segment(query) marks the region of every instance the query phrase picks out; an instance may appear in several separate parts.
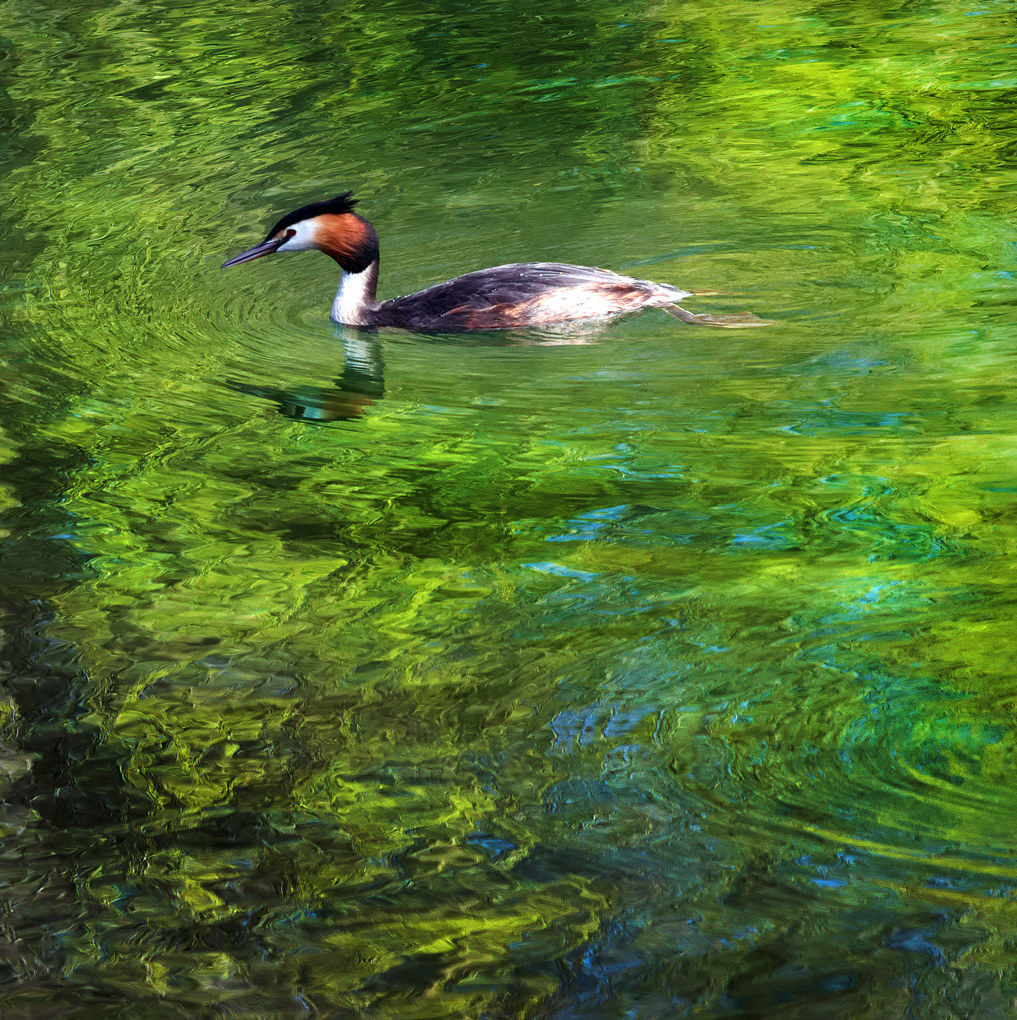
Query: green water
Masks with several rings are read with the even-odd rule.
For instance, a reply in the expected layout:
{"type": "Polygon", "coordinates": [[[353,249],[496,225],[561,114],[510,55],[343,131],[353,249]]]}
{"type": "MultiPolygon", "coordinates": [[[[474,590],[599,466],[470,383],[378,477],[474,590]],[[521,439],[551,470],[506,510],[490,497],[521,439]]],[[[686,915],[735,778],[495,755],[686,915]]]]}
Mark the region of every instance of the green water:
{"type": "Polygon", "coordinates": [[[1014,197],[1017,180],[1017,7],[1013,2],[576,4],[568,0],[440,6],[250,0],[244,5],[12,0],[0,10],[3,327],[0,371],[3,683],[0,705],[0,1002],[5,1016],[788,1016],[1012,1016],[1017,988],[1017,728],[1014,721],[1015,396],[1014,197]],[[687,328],[660,312],[560,333],[355,337],[328,323],[336,269],[321,255],[281,256],[220,273],[221,260],[257,241],[280,213],[352,186],[381,237],[383,297],[496,263],[551,259],[592,264],[718,295],[687,302],[692,311],[753,312],[778,322],[766,331],[687,328]]]}

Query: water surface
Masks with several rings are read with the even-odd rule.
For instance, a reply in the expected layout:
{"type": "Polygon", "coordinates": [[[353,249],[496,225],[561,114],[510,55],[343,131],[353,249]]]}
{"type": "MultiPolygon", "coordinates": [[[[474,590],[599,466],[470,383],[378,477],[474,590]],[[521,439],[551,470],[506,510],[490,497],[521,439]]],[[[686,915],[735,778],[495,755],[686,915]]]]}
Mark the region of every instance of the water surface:
{"type": "Polygon", "coordinates": [[[3,294],[0,510],[3,514],[2,997],[5,1014],[464,1016],[1009,1015],[1016,992],[1014,651],[1014,371],[1015,5],[734,3],[460,5],[252,3],[227,17],[218,6],[12,0],[0,14],[6,225],[0,240],[3,294]],[[543,258],[593,264],[719,295],[687,302],[695,311],[753,311],[779,323],[768,331],[689,329],[661,312],[559,333],[354,336],[328,323],[335,267],[310,253],[217,271],[287,209],[351,187],[382,238],[382,293],[390,297],[484,265],[543,258]]]}

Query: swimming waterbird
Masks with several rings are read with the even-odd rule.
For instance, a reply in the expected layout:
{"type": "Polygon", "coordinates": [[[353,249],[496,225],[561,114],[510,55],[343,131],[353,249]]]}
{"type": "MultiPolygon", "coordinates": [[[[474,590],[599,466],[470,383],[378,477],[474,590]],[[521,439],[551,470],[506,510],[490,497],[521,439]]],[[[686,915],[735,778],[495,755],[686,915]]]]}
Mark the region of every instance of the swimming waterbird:
{"type": "Polygon", "coordinates": [[[353,211],[356,201],[348,191],[329,200],[305,205],[282,216],[269,231],[264,241],[224,262],[223,269],[276,253],[317,249],[332,257],[342,269],[340,283],[331,311],[331,318],[340,324],[357,327],[395,327],[418,331],[459,331],[544,326],[579,320],[604,319],[648,308],[660,308],[689,324],[735,328],[770,324],[750,314],[719,316],[693,314],[677,303],[695,293],[667,285],[623,276],[605,269],[557,263],[515,263],[471,272],[412,294],[380,302],[375,299],[379,268],[379,241],[373,226],[353,211]]]}

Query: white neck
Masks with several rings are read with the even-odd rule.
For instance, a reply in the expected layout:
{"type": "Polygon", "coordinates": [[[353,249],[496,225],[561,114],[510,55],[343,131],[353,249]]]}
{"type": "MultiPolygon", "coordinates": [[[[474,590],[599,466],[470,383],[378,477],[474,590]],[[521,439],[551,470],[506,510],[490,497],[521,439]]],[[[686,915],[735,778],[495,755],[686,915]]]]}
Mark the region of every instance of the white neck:
{"type": "Polygon", "coordinates": [[[332,320],[344,325],[357,326],[369,324],[368,313],[375,308],[375,295],[379,263],[375,261],[362,272],[356,273],[342,271],[339,287],[330,312],[332,320]]]}

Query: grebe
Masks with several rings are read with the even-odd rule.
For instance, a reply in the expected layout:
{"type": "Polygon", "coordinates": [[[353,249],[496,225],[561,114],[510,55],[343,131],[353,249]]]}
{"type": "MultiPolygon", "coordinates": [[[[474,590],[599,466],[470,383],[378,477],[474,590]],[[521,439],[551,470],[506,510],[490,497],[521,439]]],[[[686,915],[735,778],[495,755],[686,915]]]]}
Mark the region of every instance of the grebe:
{"type": "Polygon", "coordinates": [[[576,320],[607,318],[657,306],[689,324],[731,327],[761,326],[771,324],[750,314],[722,316],[696,315],[677,304],[694,293],[650,281],[635,279],[597,268],[555,263],[516,263],[475,271],[412,294],[377,303],[376,292],[379,268],[379,242],[373,226],[352,210],[356,202],[348,191],[329,200],[309,204],[286,214],[270,229],[264,241],[224,262],[223,269],[275,253],[317,249],[332,257],[342,270],[339,288],[331,310],[331,318],[340,324],[357,327],[391,326],[417,331],[459,331],[544,326],[576,320]]]}

